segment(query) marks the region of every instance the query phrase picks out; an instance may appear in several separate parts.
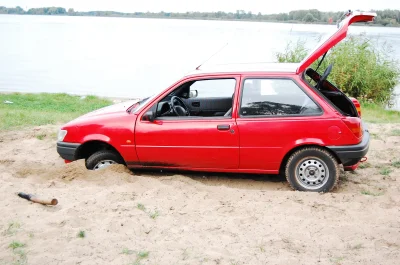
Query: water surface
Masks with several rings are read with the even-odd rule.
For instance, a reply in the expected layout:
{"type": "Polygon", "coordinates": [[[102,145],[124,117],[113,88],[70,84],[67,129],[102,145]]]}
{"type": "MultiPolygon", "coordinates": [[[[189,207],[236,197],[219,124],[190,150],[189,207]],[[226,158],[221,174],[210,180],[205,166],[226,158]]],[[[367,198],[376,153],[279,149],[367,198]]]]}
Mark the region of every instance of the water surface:
{"type": "MultiPolygon", "coordinates": [[[[162,90],[209,58],[213,54],[221,50],[205,64],[248,62],[274,62],[276,52],[283,51],[288,41],[305,40],[310,48],[315,45],[322,34],[333,29],[334,25],[314,25],[253,22],[181,20],[117,18],[87,17],[34,16],[0,15],[0,91],[39,92],[63,92],[77,94],[91,94],[110,97],[124,97],[135,98],[148,96],[162,90]]],[[[358,34],[364,32],[376,41],[390,43],[394,51],[392,56],[400,60],[400,28],[364,27],[351,27],[350,34],[358,34]]],[[[400,101],[398,97],[396,108],[400,110],[400,101]]]]}

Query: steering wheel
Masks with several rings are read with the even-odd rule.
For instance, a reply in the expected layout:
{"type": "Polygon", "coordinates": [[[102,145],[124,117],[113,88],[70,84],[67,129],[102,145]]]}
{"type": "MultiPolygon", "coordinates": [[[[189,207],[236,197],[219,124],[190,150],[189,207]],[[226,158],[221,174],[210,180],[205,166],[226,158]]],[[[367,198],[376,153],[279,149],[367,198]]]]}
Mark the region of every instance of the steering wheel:
{"type": "Polygon", "coordinates": [[[331,72],[333,67],[333,63],[329,65],[326,69],[319,81],[316,87],[316,88],[320,88],[323,83],[327,78],[331,72]]]}
{"type": "Polygon", "coordinates": [[[189,108],[186,105],[181,98],[177,97],[178,96],[173,96],[171,99],[170,103],[172,111],[178,116],[190,116],[189,108]]]}

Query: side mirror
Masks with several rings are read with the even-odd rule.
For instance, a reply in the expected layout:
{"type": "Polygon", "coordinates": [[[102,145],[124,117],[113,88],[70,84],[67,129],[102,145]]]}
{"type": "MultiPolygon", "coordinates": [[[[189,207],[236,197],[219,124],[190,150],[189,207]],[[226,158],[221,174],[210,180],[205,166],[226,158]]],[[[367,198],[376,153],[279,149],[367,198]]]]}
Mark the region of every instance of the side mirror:
{"type": "Polygon", "coordinates": [[[149,111],[147,112],[142,116],[142,120],[147,121],[153,122],[155,120],[155,116],[153,111],[149,111]]]}
{"type": "Polygon", "coordinates": [[[189,93],[189,98],[196,98],[198,95],[198,91],[196,90],[191,90],[189,93]]]}

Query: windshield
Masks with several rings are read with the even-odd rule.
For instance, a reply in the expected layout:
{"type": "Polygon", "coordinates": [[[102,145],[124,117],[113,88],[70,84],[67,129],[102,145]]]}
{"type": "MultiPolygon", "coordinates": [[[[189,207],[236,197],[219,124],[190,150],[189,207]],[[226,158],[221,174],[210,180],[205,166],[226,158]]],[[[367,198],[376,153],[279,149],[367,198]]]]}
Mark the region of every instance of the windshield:
{"type": "Polygon", "coordinates": [[[128,109],[129,113],[135,113],[144,107],[150,101],[156,96],[157,96],[157,94],[153,94],[152,96],[141,99],[141,100],[134,104],[128,109]]]}

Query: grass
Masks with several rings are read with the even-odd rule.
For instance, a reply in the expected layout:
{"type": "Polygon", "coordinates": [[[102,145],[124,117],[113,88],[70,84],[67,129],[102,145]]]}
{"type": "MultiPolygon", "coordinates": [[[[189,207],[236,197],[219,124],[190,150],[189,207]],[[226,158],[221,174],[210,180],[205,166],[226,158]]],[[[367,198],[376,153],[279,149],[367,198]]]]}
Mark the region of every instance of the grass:
{"type": "MultiPolygon", "coordinates": [[[[400,111],[388,110],[381,104],[362,102],[361,103],[361,111],[363,120],[367,122],[374,123],[400,123],[400,111]]],[[[395,132],[400,130],[394,130],[395,132]]]]}
{"type": "Polygon", "coordinates": [[[88,96],[82,100],[79,96],[74,96],[66,94],[51,94],[47,93],[31,94],[11,93],[13,94],[0,94],[0,130],[8,130],[21,128],[29,126],[37,126],[51,124],[55,124],[69,121],[81,115],[89,112],[113,104],[110,100],[100,98],[93,96],[88,96]],[[13,102],[13,104],[3,104],[7,100],[13,102]]]}
{"type": "Polygon", "coordinates": [[[127,248],[124,248],[121,253],[126,255],[130,255],[134,253],[134,251],[127,248]]]}
{"type": "Polygon", "coordinates": [[[397,161],[393,161],[391,164],[393,167],[400,168],[400,160],[395,160],[397,161]]]}
{"type": "Polygon", "coordinates": [[[155,219],[159,216],[159,213],[156,209],[154,212],[150,212],[148,213],[150,217],[150,218],[155,219]]]}
{"type": "Polygon", "coordinates": [[[11,242],[8,247],[11,249],[16,256],[15,256],[13,264],[18,265],[28,264],[27,263],[27,255],[24,249],[24,248],[26,245],[26,244],[16,241],[11,242]]]}
{"type": "Polygon", "coordinates": [[[391,135],[394,136],[400,136],[400,129],[395,129],[391,131],[391,135]]]}
{"type": "Polygon", "coordinates": [[[81,238],[85,238],[86,236],[86,235],[85,231],[82,230],[78,232],[77,237],[81,238]]]}
{"type": "Polygon", "coordinates": [[[43,140],[46,136],[46,134],[40,134],[35,137],[39,140],[43,140]]]}
{"type": "Polygon", "coordinates": [[[381,175],[388,176],[392,171],[390,168],[386,167],[382,167],[379,172],[381,175]]]}
{"type": "Polygon", "coordinates": [[[14,250],[18,248],[22,248],[26,246],[26,244],[16,241],[13,241],[13,242],[9,244],[9,249],[10,247],[13,251],[14,250]]]}
{"type": "Polygon", "coordinates": [[[373,192],[365,190],[364,190],[360,192],[362,193],[360,194],[371,196],[380,196],[384,194],[382,192],[378,193],[373,192]]]}
{"type": "Polygon", "coordinates": [[[141,251],[137,253],[137,257],[141,259],[147,258],[149,255],[149,251],[141,251]]]}
{"type": "Polygon", "coordinates": [[[149,215],[150,218],[155,219],[159,216],[159,211],[157,210],[153,211],[155,212],[147,211],[145,206],[143,204],[139,203],[138,202],[137,207],[138,209],[145,212],[149,215]]]}
{"type": "Polygon", "coordinates": [[[145,206],[143,204],[139,203],[138,202],[137,207],[138,209],[144,211],[146,210],[145,206]]]}
{"type": "Polygon", "coordinates": [[[132,263],[130,264],[135,265],[140,265],[140,261],[143,259],[147,258],[148,257],[150,252],[148,251],[141,251],[137,252],[136,256],[136,260],[132,263]]]}
{"type": "Polygon", "coordinates": [[[369,168],[373,167],[372,166],[369,162],[362,162],[364,163],[360,163],[359,166],[360,169],[369,168]]]}
{"type": "Polygon", "coordinates": [[[21,225],[17,222],[10,222],[7,229],[4,232],[5,235],[12,235],[16,234],[19,229],[21,228],[21,225]]]}
{"type": "Polygon", "coordinates": [[[337,265],[341,264],[344,259],[344,257],[334,257],[330,259],[331,262],[337,265]]]}

